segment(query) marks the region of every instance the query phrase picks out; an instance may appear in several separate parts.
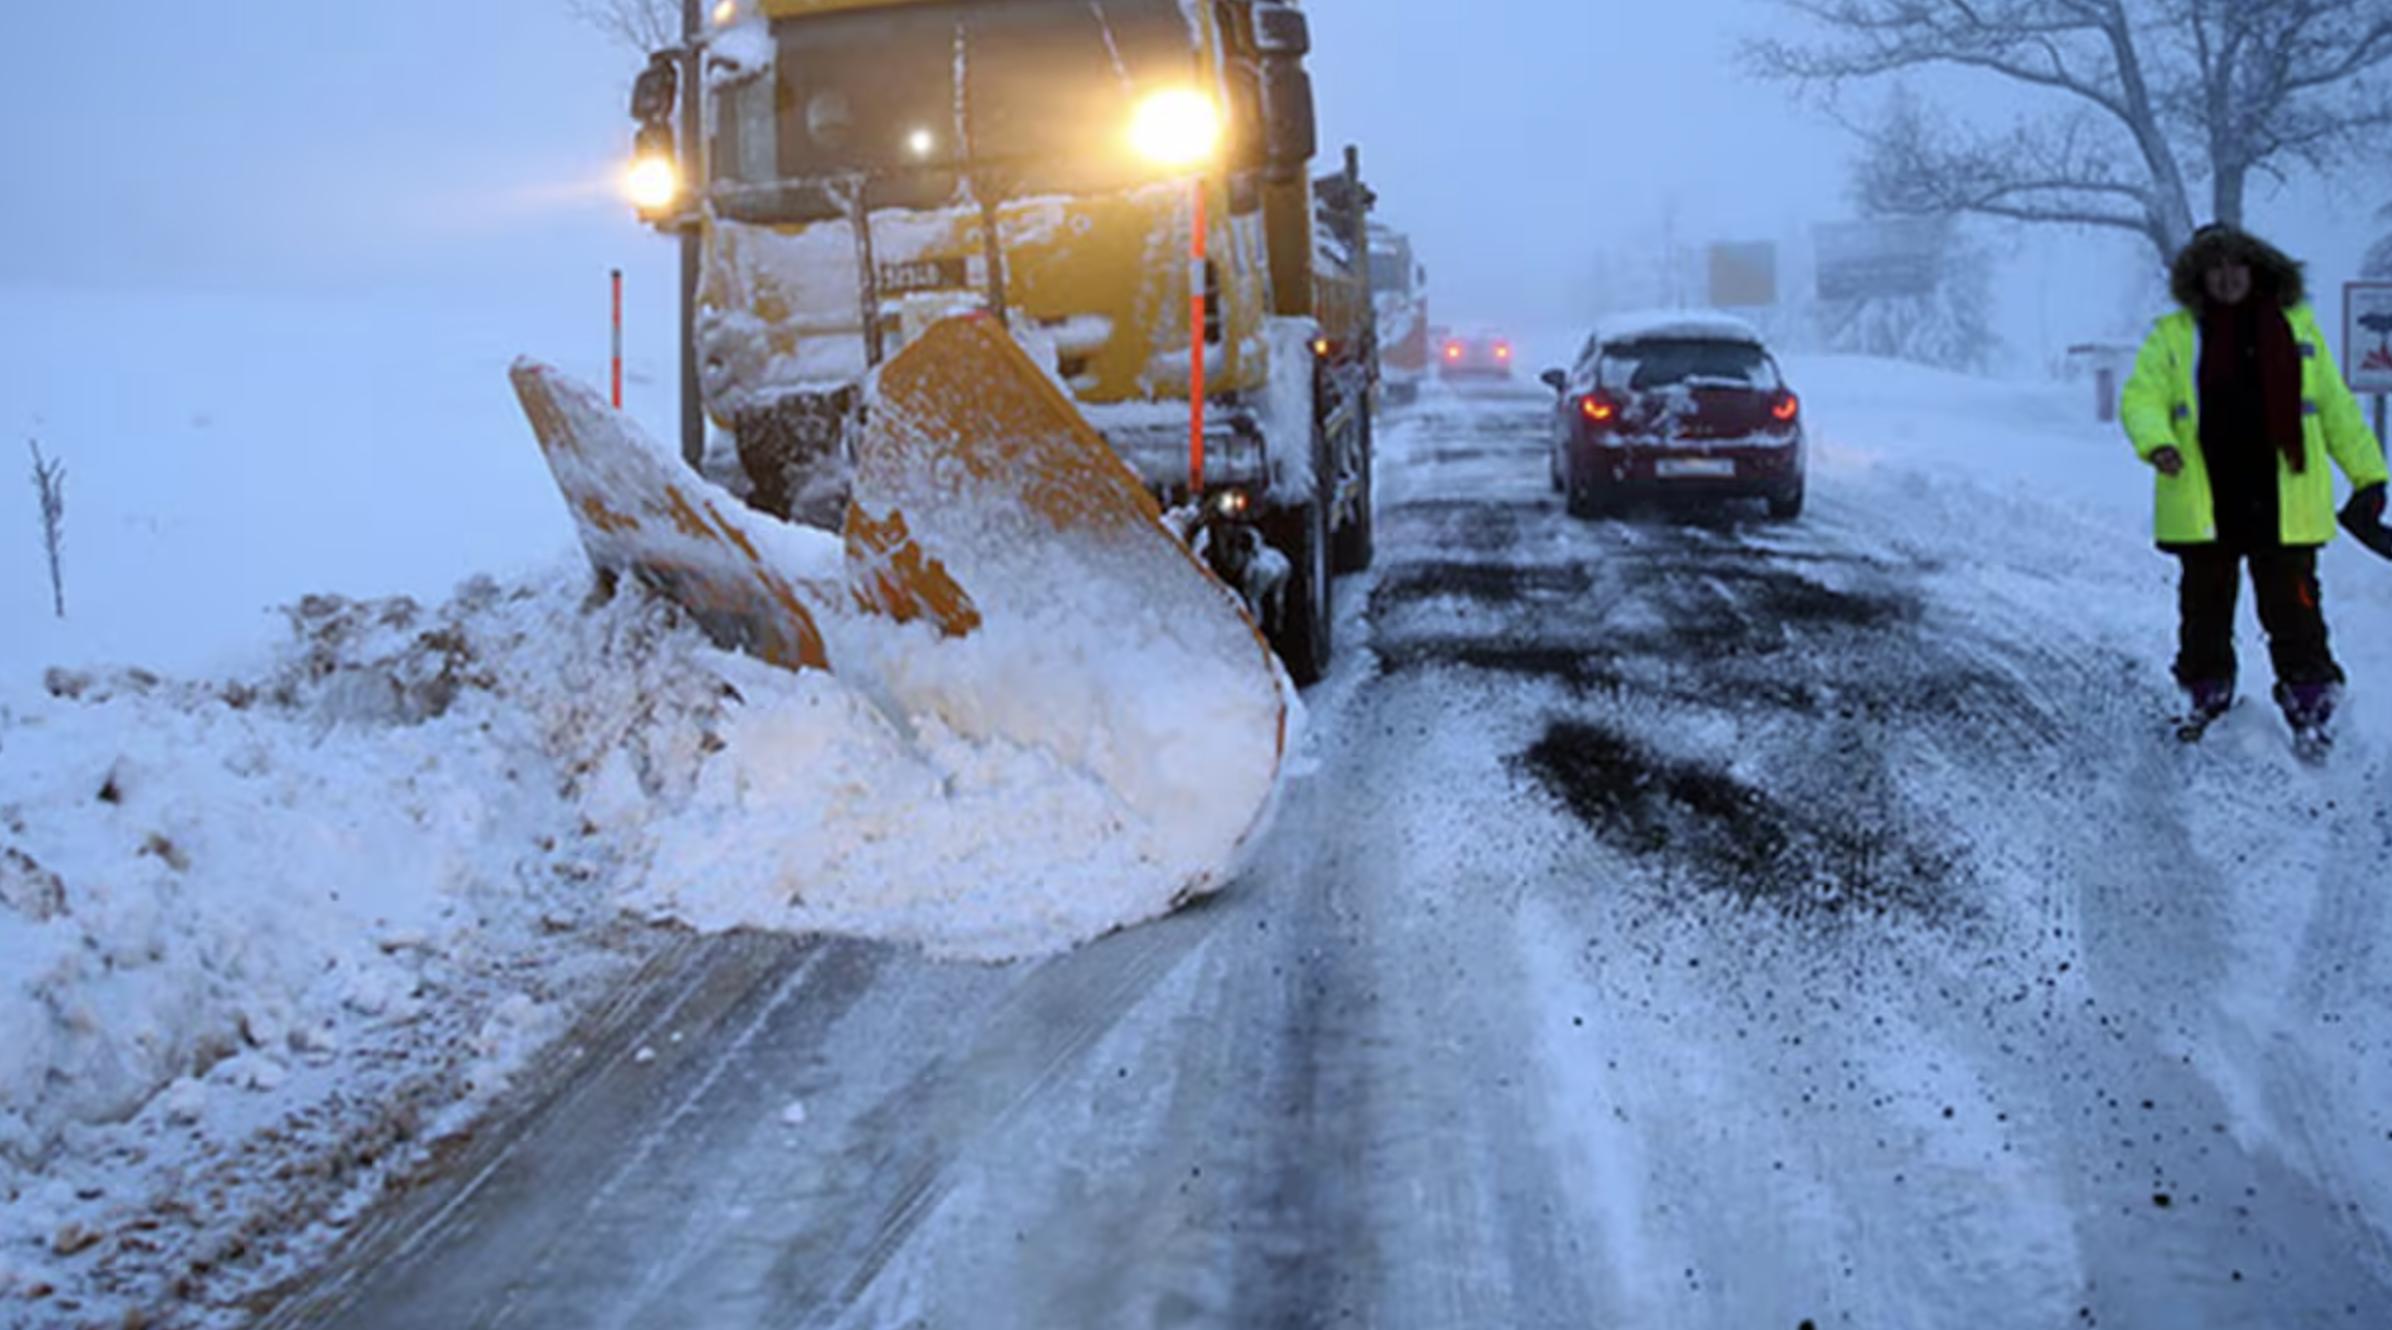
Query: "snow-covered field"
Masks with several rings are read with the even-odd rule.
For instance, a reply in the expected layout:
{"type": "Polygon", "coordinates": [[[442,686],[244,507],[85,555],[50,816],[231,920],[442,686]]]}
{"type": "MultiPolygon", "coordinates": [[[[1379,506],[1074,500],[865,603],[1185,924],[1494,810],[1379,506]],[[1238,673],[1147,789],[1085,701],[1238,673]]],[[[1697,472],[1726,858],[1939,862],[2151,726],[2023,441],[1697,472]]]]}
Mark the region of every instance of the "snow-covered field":
{"type": "MultiPolygon", "coordinates": [[[[1155,904],[1093,846],[1050,770],[976,750],[909,747],[838,681],[778,673],[722,653],[633,599],[587,609],[581,556],[504,378],[508,360],[526,350],[603,383],[604,325],[591,313],[538,320],[292,302],[0,292],[0,325],[18,331],[0,374],[0,415],[65,468],[64,620],[54,617],[31,471],[0,509],[0,1140],[0,1327],[115,1325],[187,1297],[234,1325],[239,1294],[307,1262],[379,1177],[458,1128],[579,1011],[656,950],[669,924],[844,931],[905,940],[966,958],[1037,954],[1143,918],[1155,904]],[[991,880],[1036,890],[976,895],[991,880]]],[[[1795,357],[1788,365],[1813,421],[1813,499],[1877,511],[1910,543],[1933,542],[1952,594],[1983,586],[1987,615],[2028,603],[2145,661],[2155,697],[2173,641],[2173,567],[2146,540],[2148,479],[2081,385],[1997,383],[1869,360],[1795,357]],[[1979,556],[1998,547],[2002,585],[1986,582],[1979,556]]],[[[2380,771],[2392,705],[2392,568],[2344,540],[2322,560],[2328,612],[2353,687],[2341,765],[2380,771]]],[[[633,349],[632,410],[654,430],[671,421],[667,360],[652,335],[633,349]]],[[[2263,708],[2249,707],[2218,736],[2225,752],[2280,758],[2263,708]]],[[[2263,651],[2246,611],[2246,693],[2263,686],[2263,651]]],[[[2392,1165],[2357,1190],[2392,1198],[2392,1165]]],[[[2317,1032],[2256,1030],[2298,1044],[2317,1032]]]]}

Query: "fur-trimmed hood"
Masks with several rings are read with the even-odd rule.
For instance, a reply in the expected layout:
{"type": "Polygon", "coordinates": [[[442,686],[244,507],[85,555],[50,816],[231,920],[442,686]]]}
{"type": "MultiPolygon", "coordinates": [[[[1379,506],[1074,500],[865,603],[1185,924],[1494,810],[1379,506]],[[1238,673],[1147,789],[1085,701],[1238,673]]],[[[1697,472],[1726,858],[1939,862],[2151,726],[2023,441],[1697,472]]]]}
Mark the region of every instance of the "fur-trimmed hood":
{"type": "Polygon", "coordinates": [[[2254,298],[2265,300],[2271,297],[2283,308],[2295,306],[2305,298],[2304,266],[2279,249],[2245,230],[2224,224],[2213,224],[2200,228],[2174,259],[2170,268],[2170,291],[2177,303],[2198,316],[2208,302],[2202,280],[2206,270],[2220,260],[2240,260],[2252,270],[2254,298]]]}

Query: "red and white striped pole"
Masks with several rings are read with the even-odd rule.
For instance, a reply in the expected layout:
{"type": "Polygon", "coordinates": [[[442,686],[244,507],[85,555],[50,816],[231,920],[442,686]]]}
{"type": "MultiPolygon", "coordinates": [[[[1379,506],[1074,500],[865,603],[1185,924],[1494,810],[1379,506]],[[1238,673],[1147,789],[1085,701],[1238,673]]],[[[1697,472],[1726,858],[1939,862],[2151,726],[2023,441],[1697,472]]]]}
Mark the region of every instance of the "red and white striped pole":
{"type": "Polygon", "coordinates": [[[612,295],[611,392],[613,408],[619,410],[623,407],[622,376],[622,271],[618,268],[611,271],[612,295]]]}
{"type": "Polygon", "coordinates": [[[1204,485],[1204,447],[1203,440],[1206,301],[1205,290],[1207,255],[1204,179],[1200,174],[1191,183],[1192,217],[1190,280],[1191,355],[1190,388],[1189,483],[1191,501],[1201,501],[1204,485]]]}

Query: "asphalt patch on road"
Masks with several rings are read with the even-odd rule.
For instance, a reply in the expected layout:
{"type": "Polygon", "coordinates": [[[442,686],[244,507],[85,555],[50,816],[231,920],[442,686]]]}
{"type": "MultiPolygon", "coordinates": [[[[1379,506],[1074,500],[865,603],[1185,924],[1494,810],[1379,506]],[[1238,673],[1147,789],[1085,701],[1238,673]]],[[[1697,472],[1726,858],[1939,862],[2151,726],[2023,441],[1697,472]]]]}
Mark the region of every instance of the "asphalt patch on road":
{"type": "MultiPolygon", "coordinates": [[[[1911,798],[1904,768],[1915,761],[1957,762],[1975,771],[2041,772],[2059,720],[2038,683],[2059,666],[1932,617],[1918,566],[1865,553],[1756,547],[1744,527],[1674,524],[1591,526],[1560,561],[1485,559],[1440,542],[1440,557],[1389,563],[1381,569],[1367,609],[1382,677],[1445,670],[1481,674],[1503,695],[1547,711],[1538,736],[1508,762],[1608,844],[1645,863],[1668,897],[1690,890],[1819,920],[1883,915],[1954,922],[1973,911],[1976,855],[1966,827],[1945,825],[1911,798]],[[1687,736],[1724,726],[1737,735],[1733,759],[1687,736]],[[1516,692],[1506,681],[1552,684],[1561,694],[1516,692]]],[[[1414,525],[1479,527],[1482,514],[1412,511],[1414,525]]]]}
{"type": "Polygon", "coordinates": [[[1616,691],[1642,672],[1641,688],[1672,691],[1653,670],[1633,671],[1630,662],[1689,663],[1726,687],[1687,686],[1688,700],[1763,702],[1800,711],[1824,705],[1807,681],[1854,676],[1854,671],[1825,664],[1838,656],[1865,656],[1881,634],[1908,635],[1923,611],[1915,595],[1899,588],[1844,589],[1733,548],[1699,552],[1622,550],[1585,562],[1530,564],[1438,559],[1390,566],[1372,591],[1369,615],[1382,628],[1371,644],[1385,674],[1450,665],[1522,677],[1554,680],[1576,689],[1616,691]],[[1404,631],[1406,614],[1437,601],[1477,610],[1465,625],[1429,633],[1404,631]],[[1802,659],[1786,669],[1748,663],[1798,650],[1802,659]],[[1625,602],[1638,610],[1624,622],[1611,622],[1611,611],[1625,602]]]}
{"type": "Polygon", "coordinates": [[[1516,761],[1611,846],[1635,857],[1661,859],[1699,886],[1800,917],[1833,917],[1856,913],[1938,914],[1956,900],[1952,887],[1968,870],[1963,852],[1915,842],[1897,832],[1892,818],[1864,825],[1860,819],[1821,820],[1718,768],[1666,756],[1617,729],[1582,721],[1558,721],[1516,761]]]}
{"type": "Polygon", "coordinates": [[[1873,632],[1897,630],[1918,620],[1922,611],[1916,595],[1906,590],[1837,588],[1779,564],[1713,559],[1681,573],[1673,569],[1663,574],[1669,582],[1657,600],[1671,611],[1670,639],[1680,649],[1771,652],[1784,648],[1788,629],[1807,627],[1873,632]]]}
{"type": "Polygon", "coordinates": [[[1451,597],[1501,604],[1528,601],[1574,601],[1583,599],[1595,586],[1592,571],[1580,564],[1525,565],[1442,560],[1404,564],[1387,571],[1373,594],[1373,606],[1451,597]]]}
{"type": "Polygon", "coordinates": [[[1382,510],[1378,518],[1389,544],[1401,539],[1443,551],[1482,554],[1507,554],[1516,550],[1522,538],[1524,523],[1533,522],[1540,512],[1534,507],[1498,501],[1464,501],[1440,500],[1429,503],[1393,504],[1382,510]]]}

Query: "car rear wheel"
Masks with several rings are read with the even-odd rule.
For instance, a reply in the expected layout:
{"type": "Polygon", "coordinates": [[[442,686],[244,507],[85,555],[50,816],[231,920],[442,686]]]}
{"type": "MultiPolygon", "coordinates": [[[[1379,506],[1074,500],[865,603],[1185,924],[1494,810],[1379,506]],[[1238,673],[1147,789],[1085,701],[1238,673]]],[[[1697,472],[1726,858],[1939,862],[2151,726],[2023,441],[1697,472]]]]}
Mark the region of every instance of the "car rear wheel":
{"type": "Polygon", "coordinates": [[[1597,518],[1605,515],[1610,509],[1610,501],[1598,485],[1573,479],[1567,481],[1565,507],[1569,515],[1576,518],[1597,518]]]}
{"type": "Polygon", "coordinates": [[[1767,500],[1767,514],[1774,520],[1791,520],[1800,516],[1804,506],[1805,497],[1803,484],[1798,482],[1788,490],[1767,500]]]}

